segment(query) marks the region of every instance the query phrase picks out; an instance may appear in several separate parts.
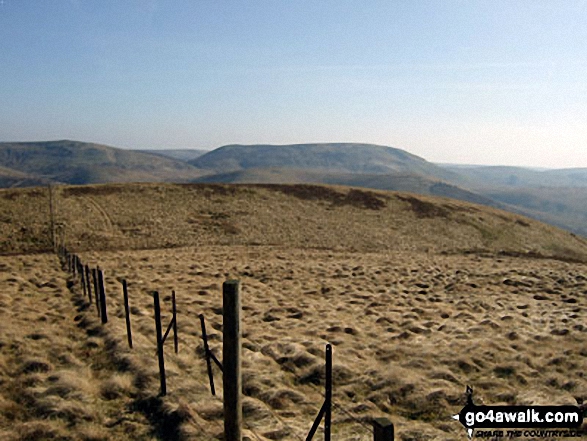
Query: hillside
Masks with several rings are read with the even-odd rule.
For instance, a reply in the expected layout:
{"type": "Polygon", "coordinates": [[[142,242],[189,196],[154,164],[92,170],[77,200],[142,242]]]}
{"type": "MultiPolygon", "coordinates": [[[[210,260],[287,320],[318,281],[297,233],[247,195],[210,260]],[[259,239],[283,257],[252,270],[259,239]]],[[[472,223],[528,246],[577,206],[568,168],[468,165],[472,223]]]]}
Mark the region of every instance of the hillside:
{"type": "Polygon", "coordinates": [[[309,170],[286,168],[265,168],[263,169],[248,169],[224,173],[220,173],[204,176],[193,181],[197,183],[248,183],[271,184],[322,184],[396,191],[402,191],[425,195],[440,196],[494,207],[507,209],[507,206],[489,198],[453,185],[434,180],[422,175],[406,173],[382,174],[333,173],[309,170]]]}
{"type": "Polygon", "coordinates": [[[46,179],[19,171],[11,169],[7,167],[0,166],[0,188],[21,187],[41,186],[46,185],[50,182],[48,179],[46,179]]]}
{"type": "Polygon", "coordinates": [[[583,203],[587,181],[586,169],[534,170],[520,167],[435,165],[399,149],[365,144],[302,144],[285,146],[257,145],[248,146],[234,145],[219,148],[190,162],[198,167],[214,171],[192,182],[221,183],[307,183],[343,185],[385,190],[406,191],[420,194],[442,196],[504,209],[540,220],[587,237],[587,205],[583,203]]]}
{"type": "MultiPolygon", "coordinates": [[[[205,317],[210,347],[215,355],[222,354],[223,327],[222,282],[228,279],[240,280],[242,297],[242,350],[244,439],[286,441],[305,438],[324,398],[324,345],[333,347],[333,439],[340,441],[372,441],[371,419],[382,416],[394,422],[397,441],[461,441],[466,435],[461,425],[450,418],[465,405],[465,386],[473,386],[477,405],[576,405],[587,400],[585,300],[587,241],[561,230],[505,211],[438,197],[332,186],[302,185],[112,184],[53,187],[56,233],[89,267],[103,269],[109,322],[101,325],[94,300],[52,252],[36,253],[50,248],[49,188],[0,189],[0,251],[0,303],[0,439],[14,441],[37,439],[88,440],[126,439],[194,441],[223,439],[222,382],[216,381],[216,398],[210,394],[199,316],[205,317]],[[169,324],[171,291],[177,296],[178,354],[166,343],[167,396],[160,396],[153,316],[153,291],[161,292],[163,321],[169,324]],[[121,281],[127,280],[133,343],[128,347],[121,281]]],[[[214,366],[214,377],[219,380],[222,373],[214,366]]],[[[314,439],[323,439],[321,427],[314,439]]]]}
{"type": "MultiPolygon", "coordinates": [[[[431,252],[490,252],[531,253],[568,259],[585,259],[587,255],[587,242],[559,229],[503,211],[443,198],[432,198],[410,194],[310,185],[267,185],[138,184],[132,185],[68,186],[54,188],[55,222],[61,226],[69,244],[77,249],[148,248],[200,245],[267,245],[356,250],[427,250],[431,252]]],[[[46,189],[0,190],[0,237],[4,238],[0,248],[4,252],[14,252],[47,247],[49,242],[49,216],[48,193],[46,189]]]]}
{"type": "Polygon", "coordinates": [[[587,169],[583,168],[536,170],[520,167],[492,166],[471,166],[465,167],[459,166],[443,165],[442,167],[454,172],[458,175],[457,181],[466,186],[477,189],[498,188],[539,188],[543,187],[562,188],[587,188],[587,169]]]}
{"type": "Polygon", "coordinates": [[[124,150],[97,144],[65,140],[59,141],[16,143],[0,143],[0,166],[24,173],[41,182],[47,181],[74,184],[121,182],[184,181],[200,176],[202,172],[181,161],[136,151],[124,150]]]}
{"type": "Polygon", "coordinates": [[[138,151],[150,154],[154,154],[186,162],[197,158],[209,152],[208,150],[190,149],[147,149],[138,151]]]}
{"type": "Polygon", "coordinates": [[[386,190],[404,191],[426,195],[437,195],[499,208],[534,218],[587,237],[587,206],[584,202],[587,182],[586,169],[546,170],[535,170],[516,167],[482,167],[476,166],[436,165],[402,150],[377,145],[340,143],[285,145],[230,145],[208,152],[187,149],[177,150],[129,151],[101,145],[70,141],[54,141],[31,143],[0,143],[0,187],[23,187],[56,183],[82,184],[93,183],[144,182],[243,183],[308,183],[350,186],[386,190]]]}
{"type": "Polygon", "coordinates": [[[219,148],[189,162],[199,168],[226,172],[246,169],[279,168],[286,168],[327,171],[331,173],[337,173],[386,174],[399,172],[424,175],[430,178],[447,179],[455,176],[453,173],[426,161],[403,150],[388,147],[369,144],[332,143],[328,144],[266,145],[227,145],[219,148]]]}

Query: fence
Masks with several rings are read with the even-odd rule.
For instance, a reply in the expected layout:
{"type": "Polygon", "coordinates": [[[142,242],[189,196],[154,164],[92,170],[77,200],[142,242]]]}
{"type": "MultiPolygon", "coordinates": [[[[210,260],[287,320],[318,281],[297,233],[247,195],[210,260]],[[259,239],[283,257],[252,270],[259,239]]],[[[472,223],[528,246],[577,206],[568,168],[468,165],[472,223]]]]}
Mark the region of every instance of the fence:
{"type": "MultiPolygon", "coordinates": [[[[240,284],[235,279],[223,283],[223,357],[222,362],[213,354],[209,347],[204,315],[199,315],[204,346],[204,355],[212,395],[216,396],[212,362],[219,368],[223,375],[224,395],[223,405],[224,409],[224,436],[226,441],[241,441],[243,424],[242,411],[241,338],[240,315],[241,311],[240,284]]],[[[57,251],[63,266],[72,276],[74,283],[78,282],[90,306],[95,302],[98,315],[103,325],[108,323],[107,300],[104,282],[104,274],[100,267],[92,268],[84,264],[77,255],[69,252],[65,246],[59,245],[57,251]]],[[[176,293],[172,290],[172,317],[164,334],[161,319],[161,306],[158,292],[154,290],[153,295],[157,353],[160,382],[160,396],[165,396],[167,392],[165,365],[164,344],[171,331],[173,331],[174,351],[178,354],[178,330],[176,300],[176,293]]],[[[325,376],[324,399],[305,441],[312,441],[320,425],[324,421],[324,441],[331,441],[332,417],[333,407],[344,412],[357,422],[363,424],[343,408],[334,404],[332,398],[332,346],[327,344],[325,350],[325,376]]],[[[394,441],[394,425],[386,418],[373,418],[371,430],[375,441],[394,441]]],[[[122,286],[128,347],[133,348],[127,280],[121,280],[122,286]]]]}

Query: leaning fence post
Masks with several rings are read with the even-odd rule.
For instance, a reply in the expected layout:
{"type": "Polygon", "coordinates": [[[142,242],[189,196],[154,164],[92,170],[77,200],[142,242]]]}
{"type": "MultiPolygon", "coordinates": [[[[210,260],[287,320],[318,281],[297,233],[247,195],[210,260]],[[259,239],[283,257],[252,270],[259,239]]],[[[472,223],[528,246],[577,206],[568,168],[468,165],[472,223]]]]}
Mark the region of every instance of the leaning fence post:
{"type": "Polygon", "coordinates": [[[98,277],[100,293],[101,320],[102,324],[106,324],[108,320],[107,316],[106,297],[104,282],[103,274],[102,270],[98,268],[98,277]]]}
{"type": "Polygon", "coordinates": [[[178,346],[177,325],[177,321],[176,302],[176,298],[175,291],[172,291],[172,317],[173,323],[174,345],[174,349],[176,354],[178,354],[178,346]]]}
{"type": "Polygon", "coordinates": [[[123,291],[123,295],[125,311],[126,324],[128,344],[131,349],[133,348],[132,337],[131,325],[130,318],[129,303],[127,285],[126,279],[123,279],[122,282],[123,291]]]}
{"type": "Polygon", "coordinates": [[[215,388],[212,370],[210,351],[208,343],[206,330],[205,323],[205,319],[203,314],[200,314],[199,316],[201,323],[202,332],[202,336],[204,344],[205,355],[206,355],[207,368],[209,379],[210,386],[212,395],[215,396],[215,388]]]}
{"type": "Polygon", "coordinates": [[[224,400],[224,441],[242,441],[242,399],[241,394],[242,388],[241,365],[241,336],[240,315],[241,305],[239,287],[239,281],[231,280],[223,283],[223,378],[224,400]]]}
{"type": "Polygon", "coordinates": [[[394,428],[393,423],[386,418],[382,417],[380,418],[376,418],[373,420],[374,432],[374,441],[394,441],[394,428]]]}
{"type": "Polygon", "coordinates": [[[165,397],[166,393],[166,386],[165,369],[164,360],[163,343],[162,334],[161,317],[160,310],[159,293],[156,291],[153,292],[154,304],[154,311],[156,327],[157,351],[159,364],[160,378],[160,395],[165,397]]]}

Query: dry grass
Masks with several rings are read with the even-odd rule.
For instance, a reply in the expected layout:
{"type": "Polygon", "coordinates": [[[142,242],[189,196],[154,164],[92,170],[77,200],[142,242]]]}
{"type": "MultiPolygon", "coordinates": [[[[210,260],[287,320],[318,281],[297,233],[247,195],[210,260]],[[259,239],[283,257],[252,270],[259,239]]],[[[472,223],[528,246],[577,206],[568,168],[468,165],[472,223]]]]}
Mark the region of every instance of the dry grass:
{"type": "MultiPolygon", "coordinates": [[[[465,251],[534,253],[538,255],[587,261],[587,240],[563,231],[510,213],[448,199],[434,198],[400,193],[319,186],[253,185],[215,185],[129,184],[79,187],[59,187],[54,190],[55,221],[70,247],[77,250],[146,249],[210,245],[261,245],[370,252],[419,251],[461,253],[465,251]]],[[[48,192],[45,188],[18,192],[14,190],[0,190],[0,237],[6,238],[0,243],[0,252],[14,253],[48,249],[50,241],[48,192]]]]}
{"type": "MultiPolygon", "coordinates": [[[[131,356],[144,372],[155,395],[158,388],[151,292],[158,289],[164,302],[164,321],[170,320],[170,290],[177,291],[179,317],[180,353],[175,356],[170,343],[166,350],[169,396],[166,403],[190,410],[180,429],[186,434],[198,430],[214,439],[222,423],[222,402],[212,399],[208,387],[198,317],[204,312],[213,351],[221,357],[222,320],[221,285],[226,278],[238,278],[243,286],[243,363],[246,423],[265,439],[304,439],[321,402],[325,343],[334,344],[335,402],[368,425],[371,417],[385,415],[393,419],[400,440],[406,440],[418,433],[421,439],[462,439],[462,428],[449,418],[463,406],[465,385],[472,384],[478,404],[574,404],[587,397],[585,299],[587,284],[583,275],[585,265],[530,258],[431,255],[422,253],[356,253],[273,247],[204,247],[164,250],[82,253],[83,260],[105,267],[112,320],[106,327],[125,345],[120,278],[129,280],[135,348],[131,356]]],[[[342,440],[368,440],[369,432],[342,411],[334,409],[335,437],[342,440]]],[[[217,388],[221,377],[216,370],[217,388]]]]}
{"type": "Polygon", "coordinates": [[[0,258],[3,271],[0,277],[0,316],[2,323],[0,334],[0,382],[2,389],[0,400],[0,433],[5,440],[44,440],[48,439],[95,440],[127,439],[125,433],[134,439],[151,439],[151,427],[144,417],[131,411],[134,389],[127,378],[128,374],[120,373],[111,362],[103,339],[97,339],[96,345],[89,345],[86,334],[76,324],[84,313],[84,308],[76,308],[64,274],[61,270],[56,257],[48,254],[0,258]],[[128,424],[124,421],[114,424],[124,412],[129,412],[128,424]]]}
{"type": "MultiPolygon", "coordinates": [[[[304,440],[322,402],[324,346],[334,345],[334,439],[345,441],[373,439],[368,427],[373,416],[386,416],[394,420],[398,440],[459,440],[466,436],[461,426],[449,417],[463,406],[465,385],[474,386],[476,404],[574,404],[587,398],[586,264],[575,261],[587,254],[584,240],[511,214],[451,201],[400,194],[314,187],[132,185],[61,188],[58,202],[59,221],[67,225],[67,238],[85,263],[104,268],[110,321],[106,326],[99,323],[94,305],[87,305],[77,284],[72,286],[53,254],[0,256],[0,391],[0,439],[34,439],[222,439],[222,403],[209,392],[198,314],[205,314],[212,350],[221,358],[222,332],[222,282],[230,277],[241,280],[243,300],[243,370],[246,440],[304,440]],[[169,396],[159,399],[151,291],[160,291],[165,324],[170,320],[170,290],[177,291],[180,352],[175,356],[171,342],[165,346],[169,396]],[[127,349],[120,280],[128,280],[134,349],[127,349]]],[[[33,198],[10,196],[0,200],[0,209],[24,224],[23,212],[43,232],[43,217],[26,208],[33,198]]],[[[26,241],[6,236],[4,251],[30,250],[26,241]]],[[[221,374],[216,370],[217,393],[222,396],[221,374]]],[[[5,222],[2,231],[14,231],[14,222],[5,222]]]]}

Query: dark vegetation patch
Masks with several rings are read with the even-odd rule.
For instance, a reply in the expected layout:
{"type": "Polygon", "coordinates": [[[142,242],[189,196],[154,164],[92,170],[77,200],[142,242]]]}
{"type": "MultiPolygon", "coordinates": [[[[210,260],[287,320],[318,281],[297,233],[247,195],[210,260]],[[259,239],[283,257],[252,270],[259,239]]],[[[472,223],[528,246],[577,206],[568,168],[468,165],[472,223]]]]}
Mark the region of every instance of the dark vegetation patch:
{"type": "Polygon", "coordinates": [[[444,250],[440,251],[439,255],[456,255],[460,254],[465,255],[473,255],[479,257],[493,259],[497,257],[511,257],[520,258],[543,259],[560,261],[568,263],[587,263],[587,258],[576,255],[573,257],[569,255],[554,254],[552,255],[543,254],[536,251],[527,251],[523,252],[510,250],[500,250],[496,252],[483,248],[473,248],[469,249],[465,249],[457,251],[452,251],[444,250]]]}
{"type": "Polygon", "coordinates": [[[561,261],[569,263],[586,263],[586,259],[576,255],[571,249],[568,255],[560,254],[550,255],[546,255],[535,251],[531,251],[523,252],[502,250],[497,253],[498,256],[518,257],[538,259],[549,259],[561,261]]]}
{"type": "Polygon", "coordinates": [[[379,210],[387,206],[380,196],[374,193],[366,191],[358,190],[353,189],[349,191],[344,200],[341,201],[341,205],[348,205],[374,210],[379,210]]]}
{"type": "Polygon", "coordinates": [[[64,188],[62,191],[62,197],[81,196],[106,196],[119,193],[123,191],[126,187],[107,185],[87,186],[77,186],[64,188]]]}
{"type": "Polygon", "coordinates": [[[4,200],[14,200],[20,197],[26,196],[27,197],[48,197],[48,193],[46,188],[42,189],[43,188],[37,188],[33,189],[29,189],[25,190],[20,189],[16,190],[4,190],[0,192],[4,200]]]}
{"type": "Polygon", "coordinates": [[[182,183],[178,184],[174,184],[182,188],[187,189],[196,190],[204,194],[204,196],[209,197],[213,195],[226,196],[233,196],[238,193],[238,189],[236,185],[211,184],[199,183],[182,183]]]}
{"type": "Polygon", "coordinates": [[[407,202],[411,205],[411,208],[418,218],[432,218],[439,217],[446,218],[450,215],[450,211],[447,207],[424,201],[415,197],[411,196],[399,196],[398,194],[397,198],[402,201],[407,202]]]}
{"type": "Polygon", "coordinates": [[[331,202],[333,206],[342,206],[347,205],[363,209],[380,210],[386,206],[385,197],[374,192],[354,189],[350,190],[346,194],[325,186],[296,184],[294,185],[270,184],[256,184],[253,186],[280,192],[286,195],[295,197],[302,200],[310,200],[331,202]]]}

